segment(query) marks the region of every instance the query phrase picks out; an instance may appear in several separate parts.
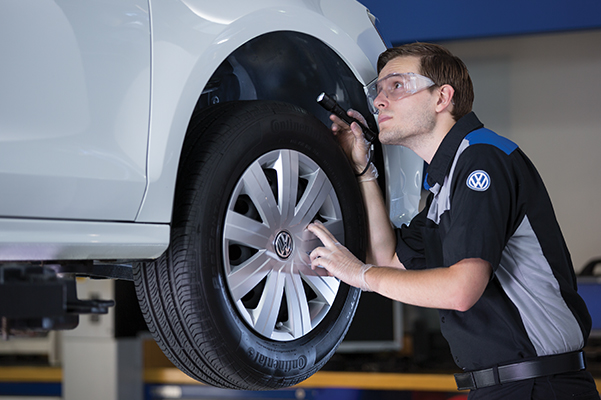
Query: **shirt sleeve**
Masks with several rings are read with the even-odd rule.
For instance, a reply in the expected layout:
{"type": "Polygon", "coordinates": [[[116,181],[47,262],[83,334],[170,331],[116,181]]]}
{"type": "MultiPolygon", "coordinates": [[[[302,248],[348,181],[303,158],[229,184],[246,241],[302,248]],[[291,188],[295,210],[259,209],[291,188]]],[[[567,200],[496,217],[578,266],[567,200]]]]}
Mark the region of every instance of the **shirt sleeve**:
{"type": "Polygon", "coordinates": [[[426,261],[424,247],[423,229],[425,228],[427,211],[427,205],[424,210],[416,215],[411,221],[409,225],[403,225],[400,229],[396,229],[397,243],[396,250],[397,256],[406,269],[426,269],[426,261]]]}
{"type": "Polygon", "coordinates": [[[442,251],[445,266],[449,266],[467,258],[480,258],[490,263],[495,271],[499,263],[503,250],[510,235],[516,215],[516,200],[519,187],[510,161],[511,156],[494,146],[486,144],[475,144],[467,148],[459,157],[452,176],[450,196],[450,209],[441,216],[440,227],[441,231],[442,251]]]}

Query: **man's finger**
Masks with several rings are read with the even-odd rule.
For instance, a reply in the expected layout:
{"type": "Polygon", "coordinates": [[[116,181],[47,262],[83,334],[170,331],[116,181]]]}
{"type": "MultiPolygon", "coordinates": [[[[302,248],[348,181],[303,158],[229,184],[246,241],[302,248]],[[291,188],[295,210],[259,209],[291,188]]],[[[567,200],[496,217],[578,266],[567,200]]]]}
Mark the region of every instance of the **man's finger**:
{"type": "Polygon", "coordinates": [[[318,247],[314,249],[309,255],[311,261],[313,264],[313,261],[321,257],[322,257],[322,255],[321,253],[324,248],[322,247],[318,247]]]}
{"type": "Polygon", "coordinates": [[[364,135],[363,131],[359,125],[355,122],[354,121],[351,125],[351,130],[353,134],[357,140],[364,140],[364,135]]]}
{"type": "Polygon", "coordinates": [[[353,109],[349,109],[347,113],[347,114],[353,118],[357,119],[359,121],[363,124],[367,126],[367,122],[363,115],[357,111],[353,109]]]}
{"type": "Polygon", "coordinates": [[[322,247],[320,247],[313,250],[310,255],[311,263],[311,268],[314,269],[318,267],[322,268],[326,268],[321,264],[326,260],[322,257],[322,252],[326,249],[322,247]]]}
{"type": "Polygon", "coordinates": [[[331,114],[329,118],[335,124],[340,126],[341,127],[348,127],[349,125],[348,123],[340,118],[334,114],[331,114]]]}
{"type": "Polygon", "coordinates": [[[334,245],[337,243],[337,240],[321,222],[317,221],[316,222],[308,225],[307,229],[320,239],[321,241],[326,247],[334,245]]]}

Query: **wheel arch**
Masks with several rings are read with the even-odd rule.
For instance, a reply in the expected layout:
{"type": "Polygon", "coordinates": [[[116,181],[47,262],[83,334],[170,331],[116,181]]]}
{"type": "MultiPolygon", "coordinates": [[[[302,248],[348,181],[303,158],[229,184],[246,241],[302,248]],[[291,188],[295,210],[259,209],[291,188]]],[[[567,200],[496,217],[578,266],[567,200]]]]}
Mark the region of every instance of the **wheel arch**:
{"type": "MultiPolygon", "coordinates": [[[[223,33],[216,35],[208,46],[201,46],[193,59],[181,58],[179,52],[165,53],[165,45],[156,43],[160,36],[155,34],[154,66],[152,94],[153,99],[149,141],[147,190],[136,219],[137,222],[168,223],[171,217],[175,180],[186,129],[194,109],[198,111],[209,106],[207,99],[215,84],[226,74],[227,64],[236,64],[235,76],[238,80],[244,75],[248,79],[241,84],[241,93],[245,99],[251,99],[252,88],[256,91],[254,98],[285,101],[303,107],[327,124],[327,113],[316,104],[315,99],[321,91],[336,94],[343,107],[351,107],[368,112],[363,86],[368,81],[376,76],[375,61],[368,55],[385,47],[366,15],[365,21],[351,20],[356,26],[345,30],[335,25],[321,15],[314,14],[323,21],[329,22],[328,26],[317,25],[316,31],[307,32],[292,24],[290,30],[286,30],[286,24],[282,23],[256,28],[258,23],[253,24],[253,31],[235,36],[223,33]],[[185,77],[177,78],[178,89],[166,89],[164,84],[158,86],[158,75],[165,73],[165,59],[170,59],[169,65],[175,68],[172,73],[184,73],[185,77]],[[235,43],[243,36],[253,39],[235,43]],[[178,65],[184,61],[189,63],[185,68],[178,65]],[[248,51],[261,47],[261,52],[248,51]],[[168,104],[168,97],[177,104],[168,104]],[[207,70],[212,72],[210,76],[204,76],[207,70]]],[[[236,99],[239,95],[229,89],[220,101],[236,99]]],[[[302,26],[307,27],[308,16],[304,14],[302,26]]],[[[234,31],[234,27],[230,26],[225,30],[234,31]]]]}
{"type": "Polygon", "coordinates": [[[337,99],[343,107],[352,107],[368,115],[367,105],[363,86],[343,58],[322,41],[304,33],[289,31],[280,31],[265,34],[251,40],[238,48],[223,61],[213,74],[204,88],[195,107],[195,112],[200,112],[211,105],[225,101],[248,100],[272,100],[288,102],[303,108],[327,124],[329,114],[316,103],[317,96],[322,92],[336,95],[337,99]]]}

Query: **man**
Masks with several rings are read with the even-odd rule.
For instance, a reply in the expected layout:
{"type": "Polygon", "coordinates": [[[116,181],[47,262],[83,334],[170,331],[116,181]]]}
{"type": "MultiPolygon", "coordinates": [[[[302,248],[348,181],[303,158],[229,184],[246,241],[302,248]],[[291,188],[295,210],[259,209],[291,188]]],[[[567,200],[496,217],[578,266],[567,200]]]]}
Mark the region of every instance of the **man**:
{"type": "MultiPolygon", "coordinates": [[[[379,139],[383,144],[402,145],[411,149],[429,164],[424,186],[430,191],[424,210],[407,225],[395,231],[390,223],[382,194],[376,180],[377,170],[368,164],[368,146],[357,123],[349,127],[334,115],[332,129],[356,170],[366,209],[369,230],[367,265],[357,259],[318,221],[307,228],[325,244],[311,252],[312,267],[321,267],[348,284],[378,293],[404,303],[439,309],[441,329],[451,348],[455,361],[467,373],[455,375],[459,389],[471,389],[469,399],[559,399],[568,398],[599,399],[592,376],[584,370],[584,357],[581,351],[589,334],[591,322],[585,304],[576,292],[576,281],[570,257],[545,188],[533,165],[516,144],[484,128],[471,109],[473,100],[472,81],[463,62],[442,47],[433,44],[416,43],[387,50],[378,59],[379,78],[373,88],[373,106],[378,111],[379,139]]],[[[349,114],[361,120],[359,113],[349,110],[349,114]]]]}

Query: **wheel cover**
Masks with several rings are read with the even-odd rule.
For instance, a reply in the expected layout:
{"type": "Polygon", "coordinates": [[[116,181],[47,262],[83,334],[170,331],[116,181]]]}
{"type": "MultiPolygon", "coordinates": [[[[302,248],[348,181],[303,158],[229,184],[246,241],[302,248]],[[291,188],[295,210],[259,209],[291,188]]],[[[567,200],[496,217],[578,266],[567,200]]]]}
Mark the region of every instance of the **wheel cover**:
{"type": "Polygon", "coordinates": [[[253,162],[243,174],[237,183],[231,196],[226,213],[223,234],[223,255],[225,274],[229,293],[240,314],[253,330],[264,337],[279,341],[287,341],[300,338],[315,328],[328,312],[334,301],[340,285],[338,279],[328,276],[323,269],[311,270],[309,254],[314,248],[322,245],[318,238],[306,230],[307,225],[317,219],[321,220],[340,242],[344,244],[344,229],[340,204],[330,181],[323,170],[307,156],[294,150],[282,149],[269,152],[253,162]]]}

